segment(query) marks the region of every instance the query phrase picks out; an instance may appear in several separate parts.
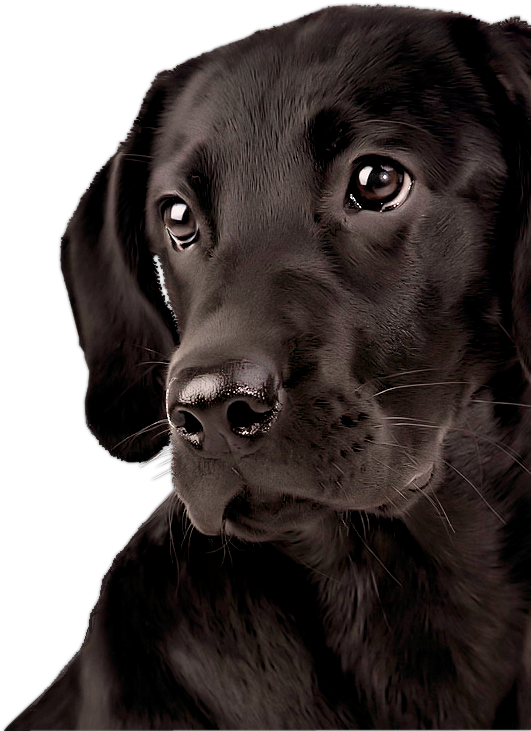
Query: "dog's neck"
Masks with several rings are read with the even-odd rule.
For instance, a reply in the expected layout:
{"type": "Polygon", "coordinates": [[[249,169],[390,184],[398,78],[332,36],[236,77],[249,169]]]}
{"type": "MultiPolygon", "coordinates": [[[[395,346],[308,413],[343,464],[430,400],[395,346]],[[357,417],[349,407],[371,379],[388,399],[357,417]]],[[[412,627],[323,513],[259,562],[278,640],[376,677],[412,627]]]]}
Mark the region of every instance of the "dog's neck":
{"type": "MultiPolygon", "coordinates": [[[[502,522],[480,501],[470,501],[465,510],[445,495],[446,516],[440,514],[428,500],[418,502],[410,514],[400,519],[385,519],[358,513],[322,522],[320,534],[310,533],[282,543],[282,550],[308,569],[308,576],[315,587],[314,600],[323,623],[325,645],[334,653],[345,677],[356,677],[356,686],[377,718],[377,727],[392,728],[400,714],[401,697],[393,697],[395,679],[403,675],[419,679],[406,702],[411,713],[410,728],[416,727],[415,698],[420,697],[433,705],[433,712],[449,719],[455,715],[456,697],[442,689],[436,699],[422,683],[422,676],[428,677],[434,663],[441,668],[452,668],[466,679],[456,703],[466,705],[480,676],[493,687],[501,687],[513,670],[505,658],[499,677],[485,677],[489,668],[499,668],[498,657],[505,657],[501,648],[517,645],[518,639],[507,627],[518,606],[518,592],[507,586],[505,572],[497,564],[498,548],[502,541],[502,522]],[[442,621],[449,611],[455,616],[455,624],[442,621]],[[400,649],[407,645],[410,649],[405,658],[400,649]],[[419,607],[419,613],[411,612],[411,603],[419,607]],[[491,539],[498,532],[499,544],[491,539]],[[488,636],[493,641],[486,643],[483,638],[488,636]],[[501,596],[504,605],[500,612],[501,596]]],[[[485,702],[485,723],[493,715],[496,701],[485,702]]]]}

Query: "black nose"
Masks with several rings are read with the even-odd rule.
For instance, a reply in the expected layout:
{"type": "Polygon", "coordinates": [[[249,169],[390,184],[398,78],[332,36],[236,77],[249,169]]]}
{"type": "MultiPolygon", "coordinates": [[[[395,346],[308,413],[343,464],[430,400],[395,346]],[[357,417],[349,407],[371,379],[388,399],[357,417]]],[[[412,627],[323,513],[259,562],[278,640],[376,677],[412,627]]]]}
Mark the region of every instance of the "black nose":
{"type": "Polygon", "coordinates": [[[171,425],[182,437],[204,452],[205,456],[219,456],[232,452],[236,454],[249,454],[257,449],[261,438],[270,430],[282,407],[283,393],[278,375],[271,368],[245,361],[230,361],[216,368],[201,369],[190,367],[180,370],[170,379],[167,391],[167,414],[171,425]]]}

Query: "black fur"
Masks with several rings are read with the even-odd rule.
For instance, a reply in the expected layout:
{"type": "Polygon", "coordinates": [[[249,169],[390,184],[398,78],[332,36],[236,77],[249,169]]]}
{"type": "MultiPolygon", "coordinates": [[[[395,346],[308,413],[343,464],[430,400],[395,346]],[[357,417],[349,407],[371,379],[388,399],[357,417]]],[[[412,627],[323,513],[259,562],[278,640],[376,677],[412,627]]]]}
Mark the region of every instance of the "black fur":
{"type": "Polygon", "coordinates": [[[214,457],[194,447],[174,427],[170,430],[175,493],[154,513],[115,561],[104,581],[84,645],[58,679],[8,729],[271,728],[528,728],[531,723],[531,473],[526,465],[531,449],[531,31],[518,20],[492,26],[458,15],[404,9],[335,7],[225,47],[157,76],[127,140],[94,180],[68,227],[62,246],[63,269],[90,376],[86,405],[88,424],[105,448],[124,460],[147,460],[168,442],[164,392],[176,375],[225,363],[264,363],[279,376],[285,401],[269,432],[245,440],[249,452],[214,457]],[[388,212],[348,209],[345,204],[354,162],[365,155],[386,155],[410,172],[414,183],[406,203],[388,212]],[[159,214],[161,198],[178,195],[186,199],[199,221],[200,237],[184,252],[172,248],[159,214]],[[153,255],[161,261],[173,313],[167,308],[158,284],[153,255]]]}

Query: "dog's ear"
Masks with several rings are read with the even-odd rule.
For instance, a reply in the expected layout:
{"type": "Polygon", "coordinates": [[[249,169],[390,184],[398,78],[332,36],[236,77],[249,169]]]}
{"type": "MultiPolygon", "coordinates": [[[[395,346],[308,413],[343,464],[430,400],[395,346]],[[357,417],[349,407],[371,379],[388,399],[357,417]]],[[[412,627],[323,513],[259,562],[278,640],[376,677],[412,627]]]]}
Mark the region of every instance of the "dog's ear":
{"type": "Polygon", "coordinates": [[[513,153],[514,179],[511,186],[511,197],[516,201],[517,209],[515,237],[516,241],[512,261],[512,327],[513,335],[524,369],[531,381],[531,27],[516,18],[489,27],[493,54],[490,60],[490,66],[503,87],[510,105],[510,110],[500,112],[507,117],[500,122],[511,142],[513,153]]]}
{"type": "Polygon", "coordinates": [[[505,277],[499,284],[505,329],[511,331],[524,370],[531,381],[531,27],[516,18],[491,25],[463,16],[449,14],[450,33],[462,56],[483,82],[493,107],[493,124],[501,140],[508,167],[508,181],[502,204],[499,232],[498,270],[505,277]],[[508,268],[511,272],[510,281],[506,276],[508,268]]]}
{"type": "Polygon", "coordinates": [[[80,340],[89,369],[89,379],[86,400],[87,423],[99,441],[111,454],[129,461],[143,461],[156,454],[169,441],[165,413],[165,365],[178,341],[177,328],[161,294],[155,265],[145,240],[145,200],[154,137],[161,120],[167,100],[174,99],[194,69],[192,61],[172,71],[159,74],[147,95],[129,136],[116,153],[97,175],[82,199],[63,236],[61,263],[80,340]]]}

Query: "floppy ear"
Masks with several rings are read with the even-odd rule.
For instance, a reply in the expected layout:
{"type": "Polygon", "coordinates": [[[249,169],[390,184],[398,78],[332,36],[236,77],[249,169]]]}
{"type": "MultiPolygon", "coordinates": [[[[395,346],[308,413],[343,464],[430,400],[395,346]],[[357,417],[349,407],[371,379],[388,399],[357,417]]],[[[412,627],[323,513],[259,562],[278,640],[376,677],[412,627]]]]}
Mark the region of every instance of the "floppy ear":
{"type": "Polygon", "coordinates": [[[158,452],[168,441],[165,410],[165,365],[178,341],[176,326],[161,294],[154,262],[145,240],[144,225],[146,189],[149,175],[153,139],[163,114],[165,100],[176,95],[194,68],[192,61],[170,72],[164,72],[157,77],[146,97],[128,138],[98,174],[82,199],[63,237],[61,263],[80,340],[89,369],[89,379],[86,400],[87,423],[101,444],[115,456],[130,461],[146,460],[158,452]]]}
{"type": "Polygon", "coordinates": [[[489,27],[492,54],[490,65],[504,89],[511,108],[500,113],[506,117],[500,121],[513,145],[514,178],[511,194],[517,202],[516,239],[512,263],[512,313],[513,335],[524,369],[531,381],[531,27],[515,18],[489,27]]]}
{"type": "Polygon", "coordinates": [[[524,371],[531,381],[531,28],[523,21],[513,19],[490,25],[465,16],[449,15],[450,32],[463,57],[483,81],[494,108],[494,123],[503,145],[508,167],[509,177],[502,203],[498,255],[500,272],[511,269],[511,281],[499,282],[504,324],[512,333],[524,371]]]}

